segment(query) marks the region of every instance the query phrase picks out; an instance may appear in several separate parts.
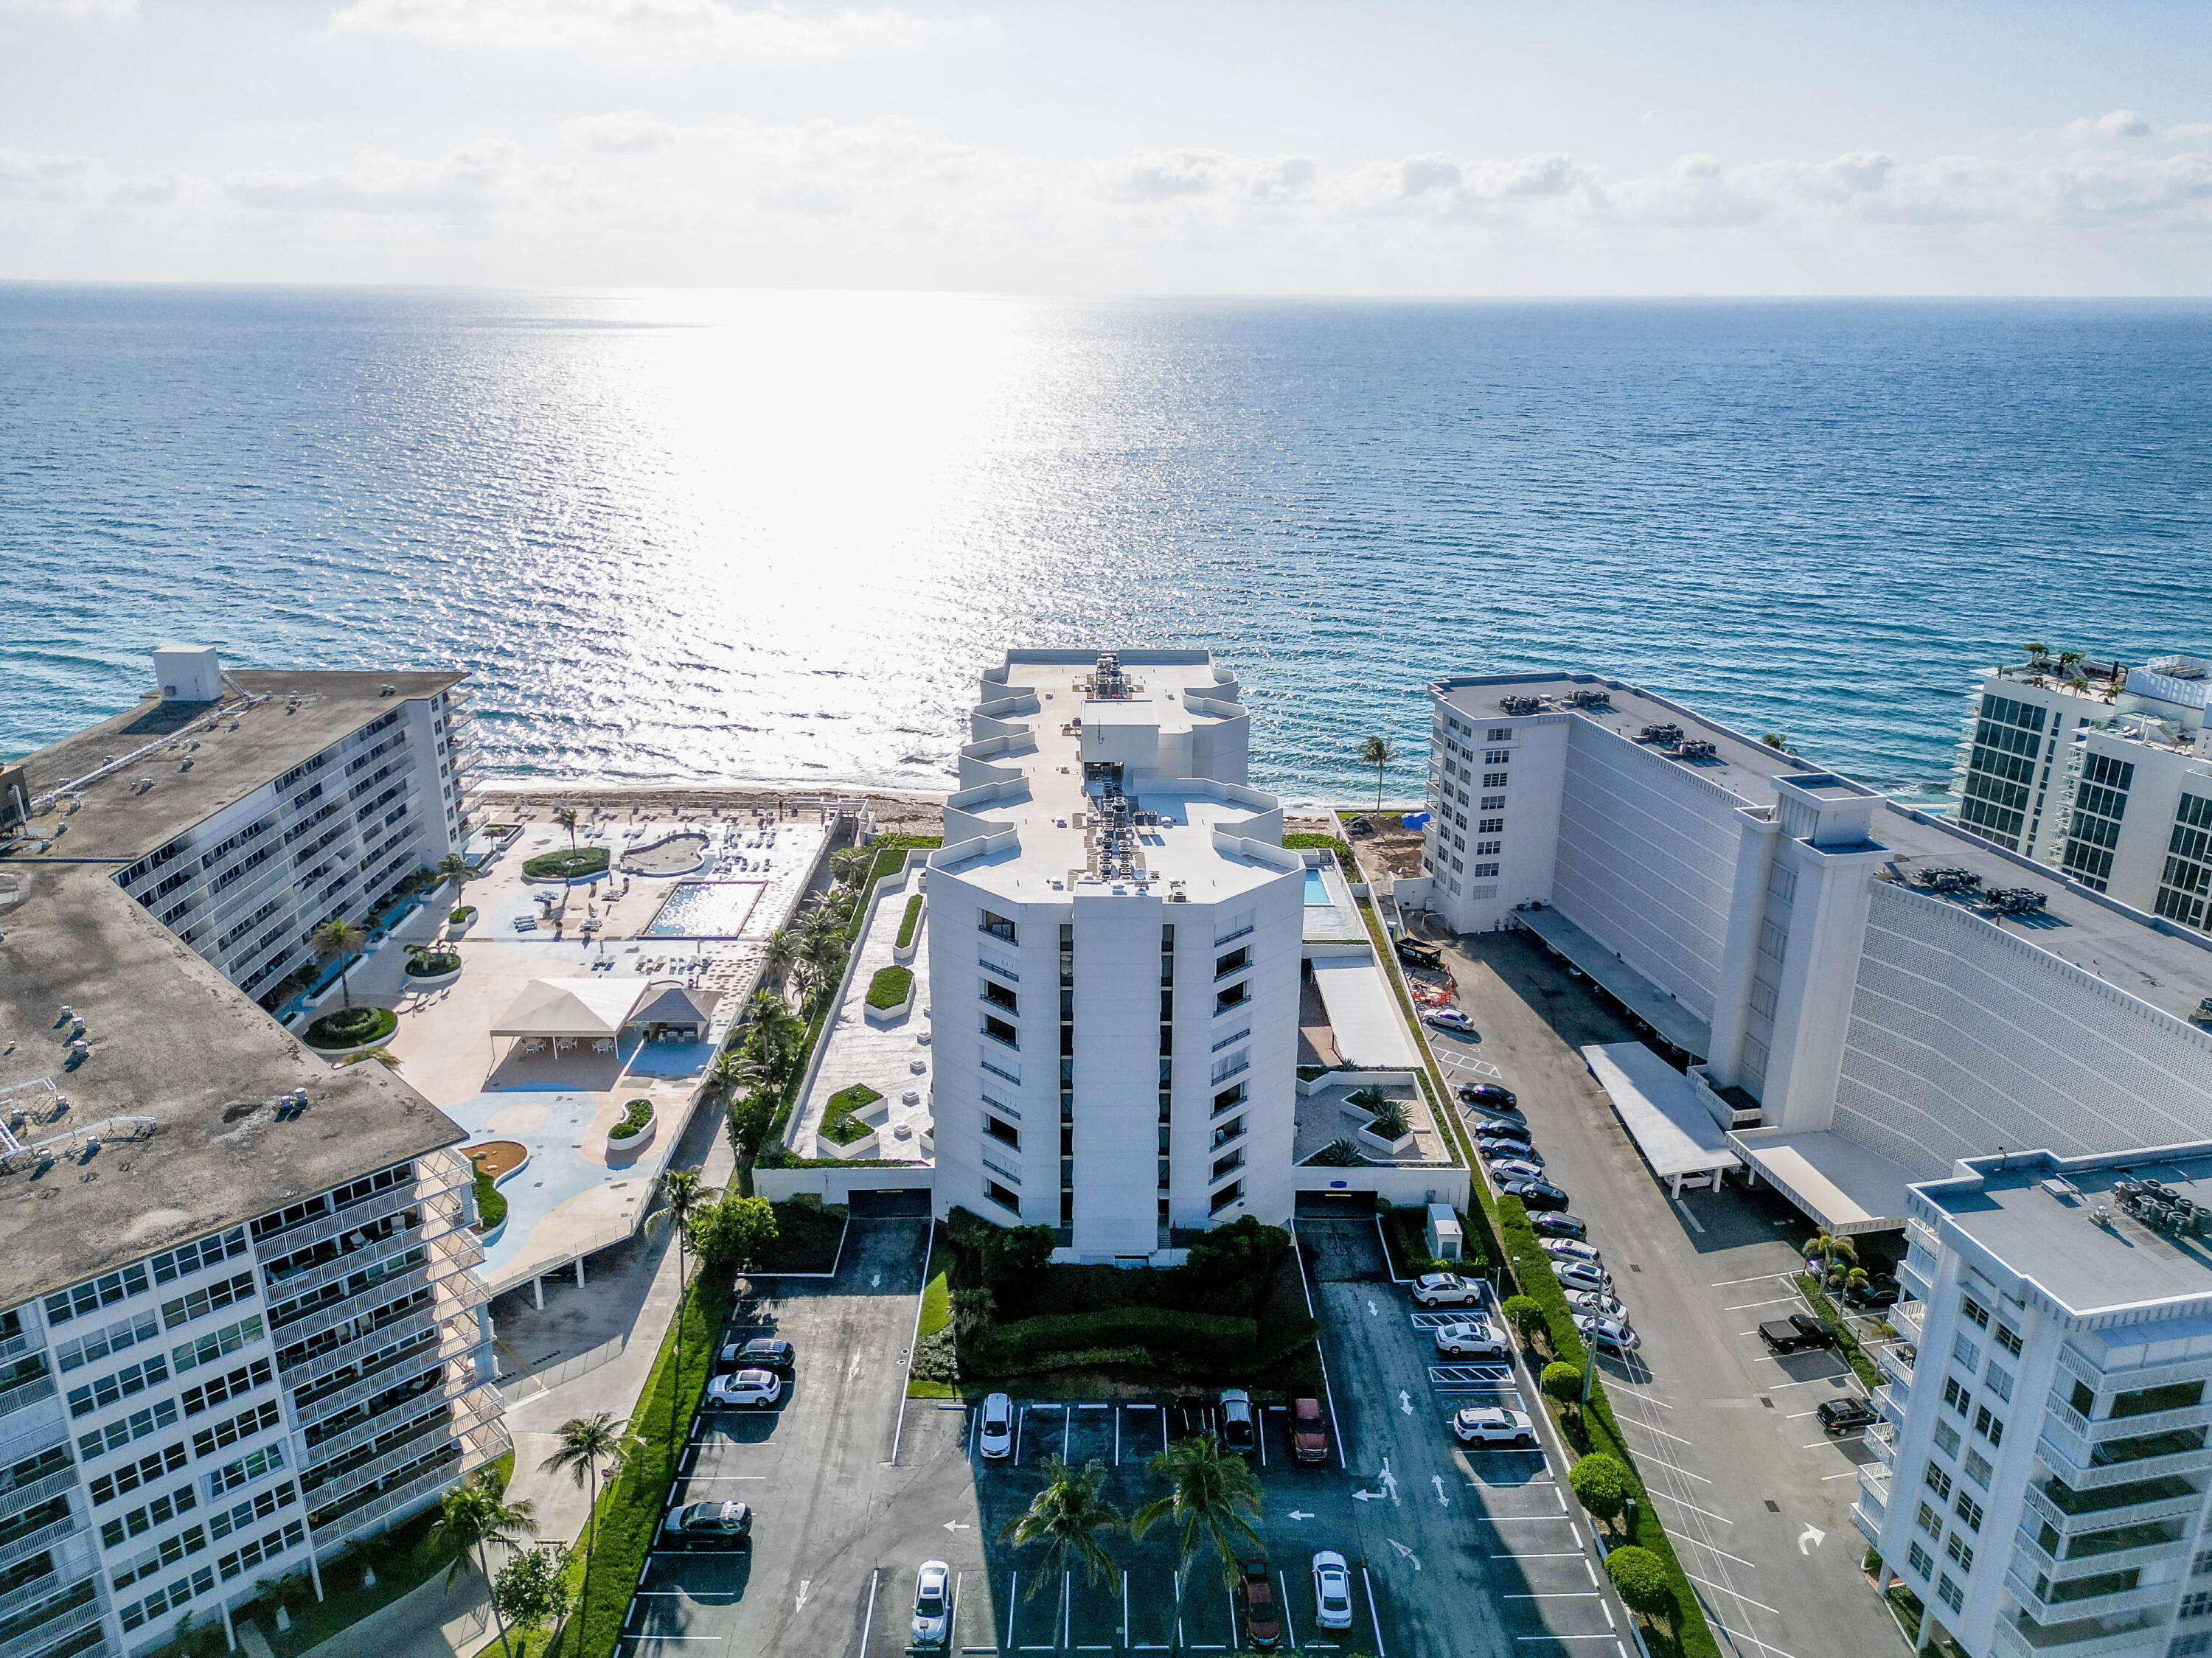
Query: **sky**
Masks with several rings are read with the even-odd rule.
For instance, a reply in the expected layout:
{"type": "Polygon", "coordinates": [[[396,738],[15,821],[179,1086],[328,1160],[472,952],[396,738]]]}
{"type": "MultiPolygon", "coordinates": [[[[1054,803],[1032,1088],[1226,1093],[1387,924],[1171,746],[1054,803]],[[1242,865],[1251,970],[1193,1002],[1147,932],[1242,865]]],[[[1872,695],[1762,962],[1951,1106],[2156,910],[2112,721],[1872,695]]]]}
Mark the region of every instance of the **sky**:
{"type": "Polygon", "coordinates": [[[2203,295],[2212,292],[2212,7],[2189,5],[1528,3],[1150,3],[761,4],[720,0],[0,0],[0,279],[863,288],[1092,294],[2203,295]]]}

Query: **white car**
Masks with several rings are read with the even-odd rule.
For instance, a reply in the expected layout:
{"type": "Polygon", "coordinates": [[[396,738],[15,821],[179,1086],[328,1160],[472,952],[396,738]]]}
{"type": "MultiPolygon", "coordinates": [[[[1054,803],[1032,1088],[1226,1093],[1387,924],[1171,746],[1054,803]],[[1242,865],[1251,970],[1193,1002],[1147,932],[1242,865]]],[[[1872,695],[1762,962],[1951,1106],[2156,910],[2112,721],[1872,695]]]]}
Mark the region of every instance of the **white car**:
{"type": "Polygon", "coordinates": [[[1422,1021],[1433,1028],[1452,1034],[1470,1035],[1474,1034],[1474,1027],[1467,1015],[1456,1009],[1446,1007],[1430,1011],[1421,1014],[1422,1021]]]}
{"type": "Polygon", "coordinates": [[[948,1647],[950,1643],[951,1576],[950,1566],[940,1559],[924,1562],[918,1570],[909,1642],[914,1648],[930,1649],[948,1647]]]}
{"type": "Polygon", "coordinates": [[[1510,1357],[1508,1346],[1487,1322],[1479,1321],[1446,1324],[1432,1332],[1436,1351],[1440,1355],[1505,1359],[1510,1357]]]}
{"type": "Polygon", "coordinates": [[[1613,1319],[1577,1315],[1572,1321],[1586,1343],[1601,1351],[1620,1353],[1632,1351],[1640,1346],[1640,1339],[1626,1322],[1613,1319]]]}
{"type": "Polygon", "coordinates": [[[771,1372],[757,1369],[745,1369],[713,1379],[707,1394],[709,1404],[717,1407],[751,1407],[764,1408],[775,1406],[781,1399],[783,1385],[781,1379],[771,1372]]]}
{"type": "Polygon", "coordinates": [[[1567,1258],[1581,1260],[1594,1264],[1601,1264],[1601,1253],[1594,1246],[1580,1239],[1545,1237],[1539,1240],[1540,1248],[1555,1258],[1567,1258]]]}
{"type": "Polygon", "coordinates": [[[1540,1166],[1522,1158],[1499,1157],[1490,1161],[1487,1165],[1493,1178],[1501,1182],[1517,1180],[1527,1181],[1541,1181],[1545,1175],[1540,1166]]]}
{"type": "Polygon", "coordinates": [[[1334,1551],[1322,1551],[1312,1556],[1312,1570],[1316,1605],[1316,1622],[1321,1628],[1334,1630],[1349,1629],[1353,1622],[1348,1567],[1344,1556],[1334,1551]]]}
{"type": "Polygon", "coordinates": [[[1569,1291],[1565,1297],[1573,1314],[1614,1320],[1626,1324],[1629,1315],[1624,1306],[1609,1294],[1583,1291],[1569,1291]]]}
{"type": "Polygon", "coordinates": [[[1532,1419],[1526,1413],[1504,1408],[1468,1406],[1457,1410],[1452,1420],[1454,1437],[1463,1445],[1515,1445],[1536,1442],[1532,1419]]]}
{"type": "Polygon", "coordinates": [[[986,1397],[978,1420],[979,1447],[982,1456],[988,1460],[1004,1460],[1012,1450],[1014,1412],[1010,1396],[1003,1393],[994,1393],[986,1397]]]}
{"type": "Polygon", "coordinates": [[[1485,1298],[1485,1286],[1480,1280],[1463,1278],[1449,1273],[1427,1273],[1413,1281],[1411,1294],[1415,1303],[1425,1308],[1444,1306],[1481,1306],[1485,1298]]]}
{"type": "Polygon", "coordinates": [[[1601,1269],[1586,1261],[1555,1259],[1550,1263],[1555,1278],[1565,1290],[1602,1294],[1610,1289],[1610,1281],[1601,1269]]]}

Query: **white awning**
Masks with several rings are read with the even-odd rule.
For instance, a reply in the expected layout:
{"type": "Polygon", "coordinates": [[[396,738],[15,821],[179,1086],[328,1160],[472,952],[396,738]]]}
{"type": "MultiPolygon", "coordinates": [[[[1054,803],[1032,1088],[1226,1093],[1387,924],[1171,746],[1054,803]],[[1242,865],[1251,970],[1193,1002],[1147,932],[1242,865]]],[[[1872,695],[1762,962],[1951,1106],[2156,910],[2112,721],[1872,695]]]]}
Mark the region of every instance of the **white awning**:
{"type": "Polygon", "coordinates": [[[1726,1133],[1702,1106],[1689,1079],[1646,1046],[1633,1042],[1584,1046],[1581,1052],[1647,1163],[1661,1179],[1711,1174],[1741,1167],[1741,1159],[1728,1146],[1726,1133]]]}
{"type": "Polygon", "coordinates": [[[1914,1170],[1829,1131],[1789,1131],[1778,1127],[1738,1130],[1728,1137],[1757,1172],[1824,1230],[1839,1235],[1896,1230],[1907,1218],[1907,1187],[1912,1181],[1942,1178],[1944,1170],[1914,1170]]]}
{"type": "Polygon", "coordinates": [[[611,1037],[617,1035],[647,985],[645,981],[632,977],[564,980],[532,980],[493,1027],[490,1035],[501,1037],[611,1037]]]}
{"type": "Polygon", "coordinates": [[[1312,960],[1313,978],[1328,1013],[1337,1052],[1348,1065],[1374,1068],[1415,1068],[1419,1060],[1382,969],[1370,953],[1336,957],[1322,957],[1312,960]]]}

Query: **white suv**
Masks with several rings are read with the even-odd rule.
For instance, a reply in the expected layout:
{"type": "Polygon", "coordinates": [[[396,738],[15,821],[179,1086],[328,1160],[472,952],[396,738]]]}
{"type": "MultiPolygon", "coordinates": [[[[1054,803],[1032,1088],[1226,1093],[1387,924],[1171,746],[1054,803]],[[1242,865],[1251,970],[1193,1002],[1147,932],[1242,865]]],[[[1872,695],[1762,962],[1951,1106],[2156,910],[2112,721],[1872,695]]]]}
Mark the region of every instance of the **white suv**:
{"type": "Polygon", "coordinates": [[[714,1378],[708,1389],[708,1404],[716,1407],[768,1407],[775,1406],[781,1398],[783,1385],[781,1378],[764,1370],[747,1369],[714,1378]]]}
{"type": "Polygon", "coordinates": [[[1544,1237],[1539,1240],[1540,1247],[1553,1257],[1579,1260],[1601,1265],[1601,1254],[1595,1246],[1578,1239],[1544,1237]]]}
{"type": "Polygon", "coordinates": [[[1552,1272],[1564,1290],[1602,1294],[1610,1288],[1609,1280],[1601,1269],[1586,1261],[1555,1259],[1551,1263],[1552,1272]]]}
{"type": "Polygon", "coordinates": [[[1510,1357],[1508,1346],[1486,1321],[1475,1321],[1443,1325],[1433,1332],[1435,1349],[1439,1355],[1500,1359],[1510,1357]]]}
{"type": "Polygon", "coordinates": [[[1453,1436],[1462,1445],[1515,1445],[1536,1443],[1532,1418],[1520,1412],[1503,1408],[1468,1406],[1456,1411],[1452,1422],[1453,1436]]]}
{"type": "Polygon", "coordinates": [[[1444,1306],[1481,1306],[1485,1298],[1485,1286],[1480,1280],[1463,1278],[1449,1273],[1428,1273],[1417,1278],[1412,1287],[1412,1297],[1415,1303],[1425,1308],[1444,1306]]]}
{"type": "Polygon", "coordinates": [[[1010,1396],[1003,1393],[993,1393],[985,1399],[978,1420],[979,1446],[981,1455],[988,1460],[1003,1460],[1011,1454],[1013,1439],[1013,1408],[1010,1396]]]}

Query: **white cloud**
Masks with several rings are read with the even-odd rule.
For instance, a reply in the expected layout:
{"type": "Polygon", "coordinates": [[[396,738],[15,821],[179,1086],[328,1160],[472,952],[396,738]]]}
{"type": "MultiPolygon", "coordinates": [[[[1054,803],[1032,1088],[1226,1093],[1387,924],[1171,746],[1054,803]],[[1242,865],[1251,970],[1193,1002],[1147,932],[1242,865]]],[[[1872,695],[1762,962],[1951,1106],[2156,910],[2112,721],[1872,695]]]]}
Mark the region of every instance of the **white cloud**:
{"type": "Polygon", "coordinates": [[[722,0],[354,0],[330,15],[332,27],[342,33],[471,46],[510,49],[721,50],[740,56],[780,60],[831,58],[854,53],[911,51],[940,39],[975,34],[991,27],[986,19],[947,20],[921,18],[891,9],[808,12],[781,6],[744,7],[722,0]]]}
{"type": "Polygon", "coordinates": [[[623,112],[576,118],[562,124],[562,138],[573,148],[592,153],[628,155],[649,154],[674,146],[679,137],[677,126],[638,112],[623,112]]]}
{"type": "Polygon", "coordinates": [[[1140,201],[1212,193],[1221,185],[1226,157],[1212,151],[1181,149],[1171,151],[1133,153],[1104,164],[1097,170],[1098,193],[1117,200],[1140,201]]]}
{"type": "Polygon", "coordinates": [[[353,172],[295,173],[254,172],[232,174],[222,180],[223,193],[244,207],[276,212],[405,213],[476,217],[519,203],[532,184],[554,181],[559,175],[532,173],[522,166],[520,147],[506,140],[486,140],[466,145],[425,164],[381,160],[353,172]]]}
{"type": "Polygon", "coordinates": [[[137,0],[0,0],[0,18],[13,16],[52,16],[73,21],[118,18],[132,15],[137,11],[137,0]]]}
{"type": "Polygon", "coordinates": [[[33,196],[49,200],[71,198],[83,194],[94,166],[88,157],[50,155],[0,147],[0,195],[33,196]]]}
{"type": "Polygon", "coordinates": [[[2150,123],[2134,110],[2121,109],[2111,112],[2100,117],[2077,118],[2062,131],[2069,141],[2079,143],[2144,137],[2152,132],[2150,123]]]}

